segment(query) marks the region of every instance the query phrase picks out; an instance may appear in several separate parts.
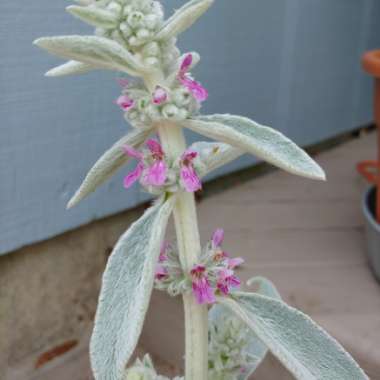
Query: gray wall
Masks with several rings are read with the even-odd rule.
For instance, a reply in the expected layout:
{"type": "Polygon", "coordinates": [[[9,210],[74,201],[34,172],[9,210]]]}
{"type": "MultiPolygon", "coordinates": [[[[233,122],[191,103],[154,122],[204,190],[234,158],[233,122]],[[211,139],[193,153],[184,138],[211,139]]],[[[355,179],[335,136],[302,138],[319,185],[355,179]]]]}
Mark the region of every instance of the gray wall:
{"type": "MultiPolygon", "coordinates": [[[[119,93],[113,74],[97,72],[85,76],[60,79],[46,79],[42,73],[60,61],[43,53],[30,44],[38,36],[87,33],[91,30],[62,11],[68,2],[61,0],[42,0],[36,1],[0,0],[0,84],[1,88],[0,107],[1,122],[0,127],[0,253],[6,253],[23,245],[47,238],[90,221],[133,206],[147,198],[137,187],[127,193],[121,185],[124,171],[73,210],[65,211],[65,205],[88,169],[98,156],[129,128],[112,101],[119,93]]],[[[300,144],[310,144],[371,121],[371,80],[360,71],[360,56],[365,50],[380,46],[380,1],[373,0],[217,0],[215,5],[194,28],[182,37],[181,45],[200,52],[203,60],[196,74],[210,91],[210,99],[204,107],[204,113],[227,112],[245,115],[281,130],[300,144]]],[[[253,159],[246,157],[231,165],[228,170],[254,163],[253,159]]],[[[178,8],[178,0],[166,0],[165,5],[178,8]]]]}

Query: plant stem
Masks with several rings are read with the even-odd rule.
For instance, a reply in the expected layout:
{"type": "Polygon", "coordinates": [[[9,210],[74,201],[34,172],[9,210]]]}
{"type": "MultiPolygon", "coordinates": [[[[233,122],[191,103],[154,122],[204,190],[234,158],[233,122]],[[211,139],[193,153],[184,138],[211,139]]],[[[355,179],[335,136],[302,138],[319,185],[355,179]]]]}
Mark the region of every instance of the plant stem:
{"type": "MultiPolygon", "coordinates": [[[[185,380],[207,380],[208,366],[208,317],[207,306],[197,304],[195,297],[191,294],[184,294],[183,298],[185,317],[185,339],[186,343],[185,348],[186,352],[185,359],[185,380]]],[[[185,272],[189,273],[192,267],[199,262],[201,248],[197,220],[196,207],[193,193],[181,192],[177,195],[177,201],[174,210],[174,217],[180,261],[185,272]]],[[[176,158],[183,153],[186,148],[186,143],[182,129],[178,126],[168,122],[160,124],[158,128],[159,134],[165,153],[174,158],[176,158]]]]}

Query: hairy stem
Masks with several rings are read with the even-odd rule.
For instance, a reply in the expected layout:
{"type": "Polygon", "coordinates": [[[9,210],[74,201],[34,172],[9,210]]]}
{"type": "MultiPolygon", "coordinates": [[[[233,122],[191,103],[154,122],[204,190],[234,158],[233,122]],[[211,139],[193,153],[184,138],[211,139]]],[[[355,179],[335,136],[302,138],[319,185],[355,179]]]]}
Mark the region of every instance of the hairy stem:
{"type": "MultiPolygon", "coordinates": [[[[185,380],[207,380],[208,364],[208,321],[207,306],[198,304],[192,294],[184,294],[183,299],[185,315],[185,338],[186,342],[185,369],[185,380]]],[[[197,220],[196,207],[193,193],[181,192],[178,196],[174,211],[174,217],[180,260],[183,268],[186,272],[190,271],[194,264],[199,262],[201,248],[197,220]]],[[[186,142],[182,130],[179,126],[167,122],[161,124],[158,128],[159,135],[165,151],[169,156],[178,157],[186,148],[186,142]]]]}

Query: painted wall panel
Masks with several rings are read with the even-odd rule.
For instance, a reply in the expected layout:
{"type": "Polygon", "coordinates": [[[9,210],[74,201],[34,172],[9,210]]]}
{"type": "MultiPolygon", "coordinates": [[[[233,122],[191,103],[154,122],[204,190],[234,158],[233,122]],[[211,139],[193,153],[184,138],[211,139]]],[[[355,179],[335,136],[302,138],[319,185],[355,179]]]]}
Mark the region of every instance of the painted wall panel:
{"type": "MultiPolygon", "coordinates": [[[[40,36],[49,35],[90,33],[91,29],[62,11],[68,2],[64,0],[29,2],[2,0],[0,4],[0,44],[2,51],[0,62],[0,175],[0,253],[6,253],[23,245],[47,238],[90,221],[132,207],[148,197],[137,188],[125,193],[121,185],[124,170],[76,208],[68,212],[63,208],[96,158],[129,128],[112,100],[118,96],[119,89],[112,73],[97,72],[78,77],[55,79],[43,78],[42,73],[61,61],[46,55],[31,44],[32,40],[40,36]]],[[[188,32],[180,39],[180,46],[201,52],[202,60],[196,71],[196,76],[209,89],[210,98],[204,107],[204,113],[227,112],[246,115],[262,123],[274,126],[302,144],[312,143],[371,121],[371,80],[360,71],[360,55],[364,50],[380,45],[380,6],[378,0],[234,0],[218,0],[210,11],[188,32]]],[[[213,175],[218,175],[254,163],[254,158],[244,157],[213,175]]],[[[177,7],[185,1],[165,0],[167,8],[177,7]]],[[[189,140],[194,140],[195,136],[188,134],[189,140]]]]}

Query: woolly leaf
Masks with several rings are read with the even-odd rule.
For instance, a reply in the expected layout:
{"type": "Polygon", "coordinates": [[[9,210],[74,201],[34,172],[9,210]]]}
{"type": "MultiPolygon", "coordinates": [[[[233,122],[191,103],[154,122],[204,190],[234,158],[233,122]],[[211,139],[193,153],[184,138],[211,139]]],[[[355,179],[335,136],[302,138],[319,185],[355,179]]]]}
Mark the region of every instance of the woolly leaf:
{"type": "Polygon", "coordinates": [[[214,0],[191,0],[178,10],[167,20],[166,20],[161,29],[156,35],[155,38],[159,40],[165,40],[176,36],[183,32],[191,26],[212,4],[214,0]]]}
{"type": "Polygon", "coordinates": [[[158,259],[167,223],[173,207],[174,197],[170,197],[165,203],[160,202],[148,209],[141,218],[134,223],[121,237],[117,243],[109,259],[103,276],[102,285],[93,333],[91,338],[90,347],[91,364],[96,380],[122,380],[126,366],[136,346],[143,324],[148,307],[154,282],[155,269],[158,259]]]}
{"type": "MultiPolygon", "coordinates": [[[[244,372],[237,377],[237,380],[247,380],[261,363],[268,351],[266,345],[257,337],[255,333],[251,331],[248,337],[249,343],[246,351],[251,359],[250,365],[246,367],[244,372]]],[[[277,290],[271,281],[263,277],[254,277],[247,282],[248,285],[257,287],[256,293],[266,296],[281,300],[281,297],[277,290]]],[[[209,310],[209,322],[218,324],[223,323],[223,317],[226,316],[232,318],[238,318],[229,309],[220,304],[216,304],[209,310]]]]}
{"type": "Polygon", "coordinates": [[[83,181],[81,185],[69,202],[66,208],[71,208],[95,190],[108,179],[129,160],[129,156],[124,153],[123,148],[124,145],[128,145],[137,148],[144,142],[151,132],[151,129],[143,130],[137,130],[137,128],[122,138],[117,142],[108,150],[102,155],[90,170],[83,181]]]}
{"type": "Polygon", "coordinates": [[[256,293],[269,297],[281,300],[282,298],[274,284],[269,280],[263,277],[258,276],[252,278],[247,281],[248,286],[257,288],[257,290],[255,290],[255,294],[256,293]]]}
{"type": "Polygon", "coordinates": [[[56,77],[60,76],[73,75],[86,73],[93,70],[97,68],[92,65],[72,60],[67,62],[52,69],[45,73],[46,76],[51,77],[56,77]]]}
{"type": "Polygon", "coordinates": [[[46,37],[41,38],[34,41],[35,44],[53,54],[63,58],[75,60],[101,68],[125,72],[131,75],[138,76],[142,74],[146,69],[131,53],[116,42],[103,37],[91,36],[77,36],[46,37]]]}
{"type": "Polygon", "coordinates": [[[285,136],[269,127],[263,126],[245,117],[227,115],[220,115],[202,116],[192,119],[183,121],[182,125],[191,129],[207,137],[224,142],[256,156],[284,170],[294,174],[314,179],[322,180],[326,179],[323,171],[315,161],[305,152],[285,136]]]}
{"type": "Polygon", "coordinates": [[[244,152],[227,144],[221,143],[200,142],[196,142],[188,148],[195,151],[198,153],[197,162],[199,162],[199,169],[197,166],[197,170],[200,176],[205,176],[212,171],[232,161],[241,156],[244,152]]]}
{"type": "Polygon", "coordinates": [[[113,13],[104,9],[93,7],[89,7],[77,6],[73,5],[67,7],[66,10],[74,16],[87,23],[93,26],[108,29],[116,28],[118,25],[118,21],[117,16],[113,13]]]}
{"type": "Polygon", "coordinates": [[[308,316],[279,300],[253,293],[240,293],[234,293],[233,298],[218,297],[218,302],[227,307],[241,319],[259,338],[269,349],[298,380],[344,380],[351,379],[360,380],[369,379],[366,375],[341,345],[311,320],[308,316]]]}

